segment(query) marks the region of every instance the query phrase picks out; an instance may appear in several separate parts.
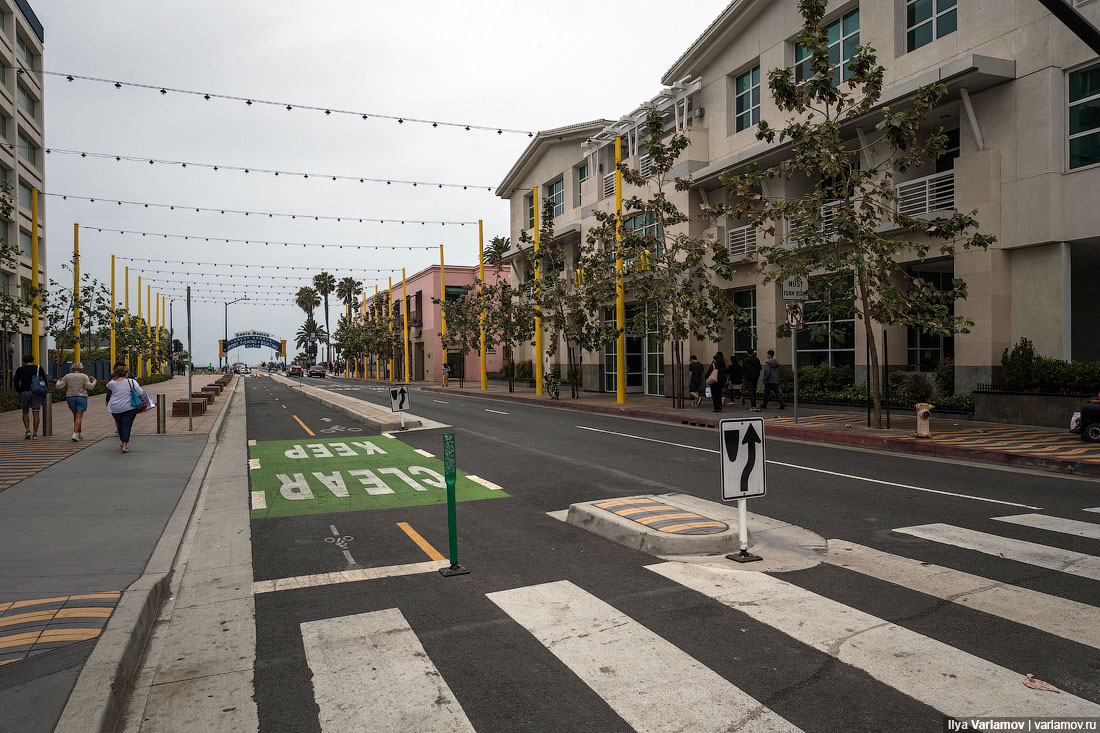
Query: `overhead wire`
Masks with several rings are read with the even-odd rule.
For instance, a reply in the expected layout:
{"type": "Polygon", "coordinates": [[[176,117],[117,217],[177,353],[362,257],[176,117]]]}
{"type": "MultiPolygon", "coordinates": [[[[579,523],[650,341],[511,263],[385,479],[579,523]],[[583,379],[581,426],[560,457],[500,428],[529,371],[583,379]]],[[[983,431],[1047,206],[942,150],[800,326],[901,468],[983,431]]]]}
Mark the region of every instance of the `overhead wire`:
{"type": "Polygon", "coordinates": [[[177,239],[232,244],[262,244],[266,246],[273,246],[280,245],[285,246],[349,248],[355,249],[398,250],[433,250],[438,248],[439,244],[425,245],[393,245],[293,242],[253,239],[245,239],[198,235],[116,229],[107,227],[89,226],[82,225],[81,230],[85,232],[110,233],[169,239],[177,239]]]}

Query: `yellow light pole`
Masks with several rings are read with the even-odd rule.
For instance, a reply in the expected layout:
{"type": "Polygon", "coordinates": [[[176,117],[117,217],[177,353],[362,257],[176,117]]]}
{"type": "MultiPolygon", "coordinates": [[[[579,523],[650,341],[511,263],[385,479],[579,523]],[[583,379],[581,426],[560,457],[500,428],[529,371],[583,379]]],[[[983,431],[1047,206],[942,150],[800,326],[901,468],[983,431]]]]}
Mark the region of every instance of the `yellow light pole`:
{"type": "Polygon", "coordinates": [[[74,255],[73,259],[74,271],[74,363],[80,362],[81,349],[80,340],[80,292],[79,273],[80,269],[79,262],[79,224],[74,222],[74,255]]]}
{"type": "MultiPolygon", "coordinates": [[[[147,341],[151,341],[152,333],[150,320],[153,314],[151,303],[151,285],[146,285],[147,296],[146,301],[146,329],[147,341]]],[[[145,367],[148,374],[152,374],[152,350],[150,350],[150,355],[145,360],[145,367]]]]}
{"type": "Polygon", "coordinates": [[[39,264],[38,223],[39,216],[38,207],[38,196],[39,192],[37,188],[32,188],[31,250],[32,288],[35,290],[31,305],[31,328],[32,354],[35,365],[41,365],[40,340],[40,328],[39,299],[37,291],[39,284],[39,264]]]}
{"type": "Polygon", "coordinates": [[[403,335],[404,343],[403,352],[404,380],[407,385],[411,381],[409,370],[409,320],[408,303],[406,287],[406,277],[405,268],[402,268],[402,288],[403,300],[402,304],[403,324],[404,333],[403,335]]]}
{"type": "Polygon", "coordinates": [[[541,298],[541,271],[539,255],[540,243],[540,212],[538,194],[538,185],[533,187],[534,239],[533,249],[534,253],[534,267],[536,302],[535,309],[535,347],[534,372],[536,396],[542,396],[544,392],[543,387],[543,337],[541,325],[541,306],[539,302],[541,298]]]}
{"type": "Polygon", "coordinates": [[[615,144],[616,167],[615,174],[615,196],[616,216],[615,225],[616,311],[616,327],[619,331],[616,344],[616,402],[623,405],[626,400],[626,370],[625,295],[623,276],[623,261],[621,247],[622,209],[622,176],[619,167],[621,160],[621,136],[616,135],[615,144]]]}
{"type": "Polygon", "coordinates": [[[388,367],[389,381],[394,381],[394,367],[395,369],[394,359],[392,358],[393,350],[392,346],[394,325],[393,318],[393,293],[392,276],[388,277],[389,283],[387,294],[387,305],[391,346],[391,357],[388,361],[388,367]]]}
{"type": "Polygon", "coordinates": [[[154,319],[155,329],[155,343],[154,354],[157,358],[150,365],[150,374],[153,373],[154,367],[159,371],[161,367],[161,361],[159,352],[161,332],[160,326],[161,316],[161,301],[159,292],[156,300],[155,321],[154,319]]]}
{"type": "MultiPolygon", "coordinates": [[[[141,292],[142,276],[138,275],[137,292],[137,316],[139,320],[139,327],[142,317],[142,305],[141,292]]],[[[143,356],[139,348],[137,355],[136,371],[138,377],[143,376],[142,368],[143,366],[143,356]]]]}
{"type": "Polygon", "coordinates": [[[445,305],[446,301],[444,251],[444,245],[440,243],[440,297],[442,302],[440,314],[441,318],[441,350],[442,354],[441,365],[441,380],[442,378],[443,370],[447,365],[446,326],[445,305]]]}
{"type": "MultiPolygon", "coordinates": [[[[130,329],[129,293],[128,278],[128,266],[124,267],[124,285],[125,289],[124,304],[124,308],[127,330],[127,339],[131,338],[130,329]]],[[[128,371],[131,367],[131,350],[128,345],[126,356],[126,364],[128,371]]],[[[111,366],[113,372],[114,365],[111,366]]]]}
{"type": "MultiPolygon", "coordinates": [[[[163,344],[166,332],[167,308],[166,296],[162,295],[160,297],[161,302],[160,313],[160,329],[159,338],[163,344]]],[[[168,360],[168,353],[169,349],[165,348],[161,356],[160,374],[167,372],[168,360]]]]}
{"type": "Polygon", "coordinates": [[[480,315],[480,383],[482,392],[487,390],[486,334],[485,327],[484,292],[484,260],[483,237],[483,220],[478,220],[479,237],[479,278],[482,284],[479,295],[480,315]]]}
{"type": "Polygon", "coordinates": [[[110,351],[110,368],[112,371],[116,362],[116,335],[115,331],[116,323],[115,277],[115,255],[111,254],[110,300],[111,304],[110,351]]]}

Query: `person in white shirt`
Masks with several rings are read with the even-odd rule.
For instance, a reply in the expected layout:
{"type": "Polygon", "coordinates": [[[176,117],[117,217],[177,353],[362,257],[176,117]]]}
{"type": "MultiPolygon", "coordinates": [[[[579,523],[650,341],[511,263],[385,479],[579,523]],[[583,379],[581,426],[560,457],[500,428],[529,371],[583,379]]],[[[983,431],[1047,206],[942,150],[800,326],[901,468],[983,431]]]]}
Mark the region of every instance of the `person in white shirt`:
{"type": "Polygon", "coordinates": [[[135,379],[129,377],[129,370],[123,363],[115,367],[112,380],[106,384],[108,395],[107,406],[115,421],[118,428],[121,452],[128,453],[128,445],[134,420],[143,408],[131,406],[131,392],[135,391],[140,395],[145,395],[144,391],[135,379]]]}

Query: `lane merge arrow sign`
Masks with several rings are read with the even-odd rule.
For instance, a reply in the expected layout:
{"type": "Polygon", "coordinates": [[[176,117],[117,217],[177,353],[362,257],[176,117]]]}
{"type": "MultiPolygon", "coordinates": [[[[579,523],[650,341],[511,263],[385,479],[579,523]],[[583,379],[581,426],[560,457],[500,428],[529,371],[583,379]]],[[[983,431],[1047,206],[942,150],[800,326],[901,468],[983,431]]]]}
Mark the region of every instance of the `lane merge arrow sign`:
{"type": "Polygon", "coordinates": [[[720,422],[721,439],[720,444],[721,460],[722,500],[729,501],[764,496],[766,492],[765,479],[765,467],[766,467],[763,418],[754,417],[750,418],[725,419],[720,422]]]}
{"type": "Polygon", "coordinates": [[[391,402],[391,410],[394,412],[405,412],[410,411],[411,404],[409,389],[405,386],[398,386],[400,387],[390,388],[389,391],[391,402]]]}

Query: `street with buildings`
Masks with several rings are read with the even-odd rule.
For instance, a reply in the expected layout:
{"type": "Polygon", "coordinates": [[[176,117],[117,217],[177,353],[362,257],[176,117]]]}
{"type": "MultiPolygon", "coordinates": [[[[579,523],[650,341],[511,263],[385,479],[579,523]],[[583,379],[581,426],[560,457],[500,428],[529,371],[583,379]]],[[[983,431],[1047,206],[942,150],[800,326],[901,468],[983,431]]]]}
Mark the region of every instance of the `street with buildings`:
{"type": "Polygon", "coordinates": [[[1013,0],[993,9],[979,0],[711,0],[679,10],[648,0],[628,12],[664,19],[663,37],[644,52],[605,33],[623,25],[622,8],[440,7],[434,12],[330,0],[299,16],[230,6],[150,8],[136,0],[98,12],[72,0],[34,9],[28,0],[0,0],[0,456],[0,733],[214,731],[774,731],[1095,730],[1100,728],[1100,329],[1100,216],[1090,203],[1100,162],[1100,3],[1084,0],[1013,0]],[[554,75],[516,76],[515,66],[534,48],[554,75]],[[496,37],[495,63],[469,50],[496,37]]]}

